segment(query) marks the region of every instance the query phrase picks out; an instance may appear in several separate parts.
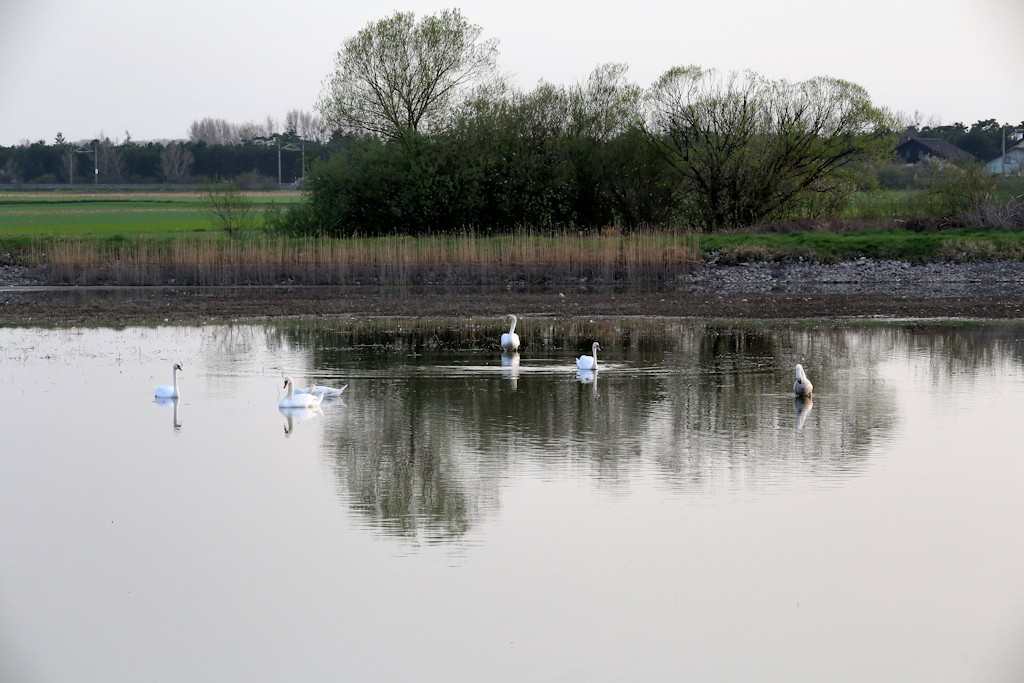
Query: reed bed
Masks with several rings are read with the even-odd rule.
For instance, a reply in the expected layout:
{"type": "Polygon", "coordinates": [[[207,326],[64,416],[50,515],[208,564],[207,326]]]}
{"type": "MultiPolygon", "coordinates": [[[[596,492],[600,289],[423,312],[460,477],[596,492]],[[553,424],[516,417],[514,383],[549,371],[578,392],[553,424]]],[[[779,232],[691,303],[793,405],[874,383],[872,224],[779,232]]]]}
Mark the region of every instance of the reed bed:
{"type": "Polygon", "coordinates": [[[642,283],[668,281],[700,263],[699,238],[694,234],[650,230],[633,234],[543,234],[524,231],[515,235],[483,236],[473,234],[366,238],[288,238],[258,235],[234,240],[214,235],[185,236],[163,239],[107,240],[84,238],[64,238],[32,242],[24,261],[40,267],[47,281],[54,284],[181,285],[363,284],[386,285],[465,284],[538,284],[568,282],[621,282],[642,283]]]}

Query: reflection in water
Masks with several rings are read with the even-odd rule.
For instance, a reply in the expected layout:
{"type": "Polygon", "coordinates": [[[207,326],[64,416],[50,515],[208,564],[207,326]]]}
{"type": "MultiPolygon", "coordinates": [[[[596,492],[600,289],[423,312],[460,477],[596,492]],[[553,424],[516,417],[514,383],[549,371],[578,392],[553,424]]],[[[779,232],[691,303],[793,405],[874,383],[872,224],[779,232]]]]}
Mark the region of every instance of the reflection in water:
{"type": "Polygon", "coordinates": [[[296,422],[307,421],[324,414],[319,405],[310,407],[279,407],[279,412],[286,417],[286,423],[284,426],[284,432],[286,436],[290,436],[294,431],[296,422]]]}
{"type": "Polygon", "coordinates": [[[148,679],[313,680],[330,670],[347,679],[416,680],[425,663],[446,680],[669,680],[680,670],[714,671],[720,680],[754,680],[768,670],[776,680],[1018,680],[1024,551],[1014,539],[1022,477],[1014,409],[1024,398],[1024,325],[813,324],[738,325],[672,321],[530,321],[530,349],[516,369],[516,390],[495,361],[494,335],[478,324],[387,321],[387,346],[366,345],[378,332],[351,330],[345,322],[110,329],[0,328],[0,413],[13,425],[0,452],[0,545],[6,549],[0,579],[1,680],[148,679]],[[346,408],[284,417],[298,435],[281,443],[272,408],[283,369],[335,385],[351,379],[346,408]],[[145,399],[151,382],[176,357],[194,366],[189,432],[172,432],[145,399]],[[603,341],[600,394],[576,376],[571,354],[593,337],[603,341]],[[814,370],[816,404],[795,430],[792,369],[799,360],[814,370]],[[58,420],[37,406],[74,380],[96,398],[61,410],[58,420]],[[109,419],[110,399],[138,395],[120,407],[116,424],[109,419]],[[749,658],[734,656],[750,641],[760,644],[749,658]],[[133,656],[110,657],[110,643],[133,656]]]}
{"type": "Polygon", "coordinates": [[[508,353],[504,351],[501,355],[502,377],[508,381],[509,387],[513,390],[517,388],[519,375],[520,359],[520,354],[517,352],[508,353]]]}
{"type": "Polygon", "coordinates": [[[587,370],[579,369],[576,374],[576,378],[581,385],[587,385],[590,387],[592,395],[596,397],[599,395],[597,377],[598,379],[598,372],[594,369],[587,370]]]}
{"type": "Polygon", "coordinates": [[[803,428],[805,421],[813,406],[813,401],[811,396],[794,396],[794,406],[796,413],[795,427],[799,430],[803,428]]]}
{"type": "Polygon", "coordinates": [[[482,354],[490,354],[500,328],[471,319],[437,320],[380,319],[341,324],[295,320],[263,328],[209,328],[225,338],[207,345],[217,351],[216,363],[235,342],[247,349],[258,343],[259,329],[273,355],[305,355],[309,367],[303,372],[329,378],[351,377],[365,386],[342,422],[334,415],[323,424],[342,495],[372,525],[393,534],[436,540],[459,537],[499,507],[499,489],[511,470],[531,461],[546,469],[570,463],[607,488],[625,488],[640,468],[682,490],[700,492],[725,487],[747,488],[846,478],[865,470],[876,445],[900,422],[893,391],[885,391],[885,362],[895,356],[928,357],[936,382],[947,382],[965,370],[1004,357],[993,350],[1001,345],[1019,362],[1024,357],[1011,329],[921,325],[852,327],[634,319],[560,320],[529,319],[530,355],[502,354],[500,375],[479,362],[482,354]],[[604,340],[602,352],[623,370],[598,379],[583,372],[567,383],[563,363],[567,355],[597,338],[604,340]],[[809,362],[815,369],[816,392],[828,399],[809,420],[810,403],[789,407],[795,362],[809,362]]]}
{"type": "Polygon", "coordinates": [[[173,407],[172,420],[172,425],[174,430],[180,430],[181,424],[178,419],[178,410],[179,398],[177,397],[170,398],[166,397],[154,398],[154,403],[163,408],[173,407]]]}

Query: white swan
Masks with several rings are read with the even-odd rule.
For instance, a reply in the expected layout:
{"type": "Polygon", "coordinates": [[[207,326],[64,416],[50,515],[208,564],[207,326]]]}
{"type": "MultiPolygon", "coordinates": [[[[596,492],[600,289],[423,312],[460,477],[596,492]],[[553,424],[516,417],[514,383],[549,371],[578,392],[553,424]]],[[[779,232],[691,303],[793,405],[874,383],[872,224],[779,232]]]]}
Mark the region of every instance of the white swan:
{"type": "Polygon", "coordinates": [[[795,381],[793,389],[795,396],[808,397],[812,396],[813,386],[800,363],[795,366],[795,381]]]}
{"type": "Polygon", "coordinates": [[[312,394],[296,394],[294,388],[293,381],[290,376],[285,376],[283,388],[288,389],[288,394],[279,401],[279,408],[318,408],[323,400],[323,394],[316,396],[312,394]]]}
{"type": "Polygon", "coordinates": [[[154,387],[155,395],[156,398],[179,398],[179,392],[177,384],[177,372],[182,370],[182,365],[177,361],[173,366],[173,385],[162,385],[154,387]]]}
{"type": "Polygon", "coordinates": [[[517,320],[515,315],[510,314],[505,318],[511,320],[511,325],[509,331],[501,335],[500,342],[501,347],[503,350],[508,352],[517,350],[520,344],[520,340],[518,335],[515,331],[517,320]]]}
{"type": "Polygon", "coordinates": [[[598,370],[597,353],[600,349],[600,344],[596,341],[592,345],[592,356],[584,355],[580,356],[576,361],[577,367],[581,370],[598,370]]]}
{"type": "Polygon", "coordinates": [[[348,385],[344,385],[339,388],[335,388],[311,384],[310,386],[296,389],[294,393],[298,395],[305,394],[311,394],[315,396],[323,396],[329,398],[333,398],[340,397],[348,385]]]}

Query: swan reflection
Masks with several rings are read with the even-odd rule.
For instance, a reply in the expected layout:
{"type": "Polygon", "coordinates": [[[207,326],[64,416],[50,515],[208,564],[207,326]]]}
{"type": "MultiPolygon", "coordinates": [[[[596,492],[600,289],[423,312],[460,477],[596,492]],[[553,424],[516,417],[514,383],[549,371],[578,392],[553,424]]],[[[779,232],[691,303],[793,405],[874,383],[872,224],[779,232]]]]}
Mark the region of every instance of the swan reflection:
{"type": "Polygon", "coordinates": [[[154,403],[159,406],[165,408],[169,407],[173,408],[172,420],[173,430],[180,430],[181,424],[178,419],[178,411],[179,397],[160,397],[154,399],[154,403]]]}
{"type": "Polygon", "coordinates": [[[279,412],[287,418],[284,428],[284,432],[286,436],[290,436],[294,431],[295,427],[295,423],[312,419],[323,414],[322,409],[317,405],[313,407],[279,407],[279,412]]]}
{"type": "Polygon", "coordinates": [[[813,406],[813,399],[809,396],[796,396],[794,399],[794,408],[796,412],[795,425],[796,430],[802,429],[805,421],[813,406]]]}
{"type": "Polygon", "coordinates": [[[502,378],[508,380],[512,389],[516,389],[518,381],[519,374],[520,356],[518,352],[513,352],[509,353],[501,353],[502,378]]]}
{"type": "Polygon", "coordinates": [[[581,385],[589,385],[594,396],[599,395],[596,369],[579,369],[576,374],[576,378],[581,385]]]}

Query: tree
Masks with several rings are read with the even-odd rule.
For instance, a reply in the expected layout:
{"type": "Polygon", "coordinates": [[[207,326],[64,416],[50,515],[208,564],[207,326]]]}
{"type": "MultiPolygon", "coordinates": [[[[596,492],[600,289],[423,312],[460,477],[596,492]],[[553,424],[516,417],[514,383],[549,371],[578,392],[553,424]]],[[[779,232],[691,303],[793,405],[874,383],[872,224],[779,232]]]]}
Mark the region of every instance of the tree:
{"type": "Polygon", "coordinates": [[[410,132],[431,133],[447,129],[452,112],[471,88],[493,76],[496,70],[497,40],[481,41],[482,29],[468,22],[458,10],[452,8],[416,21],[414,13],[397,12],[390,17],[371,23],[345,42],[336,55],[334,72],[329,76],[317,106],[318,111],[329,127],[347,132],[364,133],[387,138],[401,138],[410,132]]]}
{"type": "Polygon", "coordinates": [[[286,113],[284,126],[286,132],[296,134],[300,140],[323,142],[325,141],[325,133],[323,124],[321,120],[317,115],[297,109],[293,109],[286,113]]]}
{"type": "Polygon", "coordinates": [[[249,230],[255,227],[255,216],[251,199],[239,190],[235,183],[218,179],[207,181],[203,187],[203,201],[205,210],[208,216],[217,228],[225,232],[229,238],[235,238],[242,230],[249,230]]]}
{"type": "Polygon", "coordinates": [[[172,142],[166,146],[160,154],[160,171],[167,182],[180,182],[186,179],[190,174],[194,159],[192,152],[183,144],[179,142],[172,142]]]}
{"type": "Polygon", "coordinates": [[[681,185],[684,216],[706,230],[747,226],[792,215],[802,202],[820,205],[823,195],[839,199],[853,188],[841,176],[857,162],[891,155],[893,140],[889,133],[894,125],[888,113],[873,105],[864,89],[852,83],[823,76],[802,82],[770,81],[751,71],[723,75],[713,70],[694,66],[671,68],[652,87],[648,95],[647,136],[675,170],[681,185]]]}

